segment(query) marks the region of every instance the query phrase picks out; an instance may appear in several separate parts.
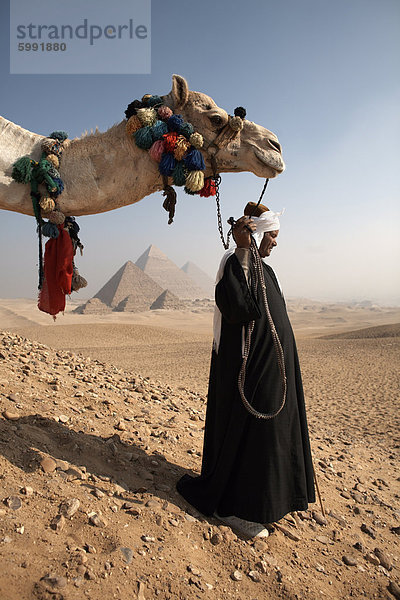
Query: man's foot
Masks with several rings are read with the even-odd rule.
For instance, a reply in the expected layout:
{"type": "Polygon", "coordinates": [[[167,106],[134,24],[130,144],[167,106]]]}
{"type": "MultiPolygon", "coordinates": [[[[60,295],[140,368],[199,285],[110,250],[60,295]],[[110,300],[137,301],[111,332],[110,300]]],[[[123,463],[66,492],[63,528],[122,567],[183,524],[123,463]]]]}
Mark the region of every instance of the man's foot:
{"type": "Polygon", "coordinates": [[[264,538],[268,537],[269,533],[268,531],[262,524],[241,519],[235,516],[221,517],[216,513],[213,515],[218,519],[226,524],[234,530],[243,535],[251,538],[256,537],[264,538]]]}

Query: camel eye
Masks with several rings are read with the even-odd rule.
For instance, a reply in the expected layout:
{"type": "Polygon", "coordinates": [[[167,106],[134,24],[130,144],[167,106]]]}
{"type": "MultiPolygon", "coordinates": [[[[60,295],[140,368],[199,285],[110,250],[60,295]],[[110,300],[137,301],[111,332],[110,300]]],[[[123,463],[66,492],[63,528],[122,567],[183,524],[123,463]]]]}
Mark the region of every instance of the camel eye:
{"type": "Polygon", "coordinates": [[[210,117],[210,122],[211,120],[212,125],[217,127],[222,125],[223,124],[223,120],[221,116],[217,115],[215,115],[210,117]]]}

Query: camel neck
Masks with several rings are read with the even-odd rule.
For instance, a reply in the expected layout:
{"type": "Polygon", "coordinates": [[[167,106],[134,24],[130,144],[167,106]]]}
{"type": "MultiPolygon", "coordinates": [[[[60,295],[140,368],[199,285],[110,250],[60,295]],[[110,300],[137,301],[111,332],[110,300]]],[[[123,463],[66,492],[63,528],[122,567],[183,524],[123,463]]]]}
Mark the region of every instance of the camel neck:
{"type": "Polygon", "coordinates": [[[98,213],[104,212],[134,203],[150,193],[162,188],[162,182],[158,172],[157,166],[144,151],[139,149],[127,136],[125,130],[125,122],[121,122],[103,133],[95,132],[78,139],[74,139],[64,152],[60,172],[65,185],[65,192],[61,195],[59,200],[60,208],[68,214],[79,215],[98,213]]]}

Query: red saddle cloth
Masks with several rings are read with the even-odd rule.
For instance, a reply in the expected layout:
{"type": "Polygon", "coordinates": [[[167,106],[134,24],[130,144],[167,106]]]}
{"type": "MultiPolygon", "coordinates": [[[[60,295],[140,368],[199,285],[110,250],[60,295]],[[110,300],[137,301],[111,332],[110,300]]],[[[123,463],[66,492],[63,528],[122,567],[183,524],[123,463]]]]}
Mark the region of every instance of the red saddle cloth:
{"type": "Polygon", "coordinates": [[[38,308],[54,317],[65,309],[65,296],[71,294],[71,289],[73,269],[73,260],[74,252],[72,243],[69,233],[64,229],[64,225],[58,225],[59,235],[54,239],[52,238],[47,241],[45,246],[44,263],[44,279],[42,287],[39,293],[38,308]]]}

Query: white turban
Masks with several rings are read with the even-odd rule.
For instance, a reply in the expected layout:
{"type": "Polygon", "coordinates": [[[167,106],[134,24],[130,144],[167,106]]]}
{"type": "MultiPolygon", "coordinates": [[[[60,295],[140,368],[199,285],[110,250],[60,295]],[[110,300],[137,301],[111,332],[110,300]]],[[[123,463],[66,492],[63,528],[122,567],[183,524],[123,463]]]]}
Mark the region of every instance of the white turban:
{"type": "Polygon", "coordinates": [[[283,215],[284,209],[282,211],[277,213],[270,210],[264,212],[258,217],[250,217],[254,222],[256,229],[253,235],[256,242],[257,246],[259,246],[263,237],[264,233],[279,230],[280,226],[279,216],[283,215]]]}

